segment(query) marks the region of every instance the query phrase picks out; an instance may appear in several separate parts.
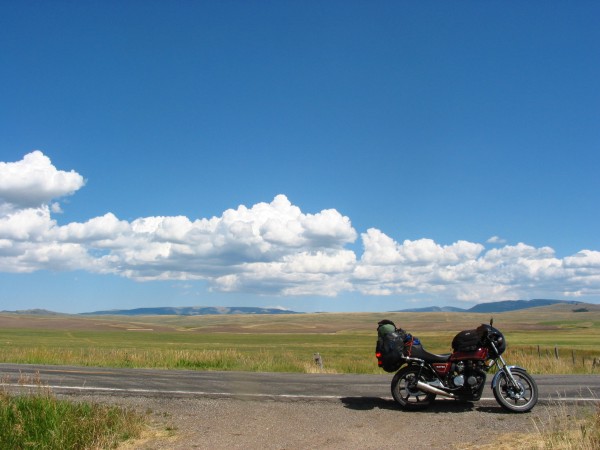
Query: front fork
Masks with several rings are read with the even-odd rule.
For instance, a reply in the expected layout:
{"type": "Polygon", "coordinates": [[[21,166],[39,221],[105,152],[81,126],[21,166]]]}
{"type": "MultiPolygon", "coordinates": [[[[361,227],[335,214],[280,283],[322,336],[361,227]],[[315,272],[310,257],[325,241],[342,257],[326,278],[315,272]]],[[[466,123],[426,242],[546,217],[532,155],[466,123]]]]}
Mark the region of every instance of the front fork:
{"type": "Polygon", "coordinates": [[[498,365],[499,371],[494,377],[492,381],[492,388],[494,388],[496,384],[499,380],[499,375],[504,372],[511,384],[518,394],[522,394],[523,390],[522,386],[518,383],[514,377],[511,372],[511,368],[518,368],[524,370],[526,370],[522,368],[517,366],[508,366],[505,361],[499,353],[497,349],[495,344],[490,339],[489,343],[497,357],[493,362],[498,365]],[[501,365],[502,366],[497,362],[500,361],[501,365]]]}
{"type": "Polygon", "coordinates": [[[494,389],[496,385],[499,381],[500,376],[504,373],[512,386],[519,395],[522,394],[523,390],[522,386],[518,383],[512,374],[511,369],[516,368],[523,370],[526,370],[518,366],[508,366],[503,358],[499,354],[497,358],[494,362],[498,366],[499,370],[495,375],[492,381],[492,389],[494,389]]]}

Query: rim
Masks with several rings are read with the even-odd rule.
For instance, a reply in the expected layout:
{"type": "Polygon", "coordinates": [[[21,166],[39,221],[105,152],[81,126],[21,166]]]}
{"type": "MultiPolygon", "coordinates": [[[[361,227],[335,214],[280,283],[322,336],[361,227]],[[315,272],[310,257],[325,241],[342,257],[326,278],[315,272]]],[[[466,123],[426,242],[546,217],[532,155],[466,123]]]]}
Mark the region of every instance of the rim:
{"type": "Polygon", "coordinates": [[[511,383],[509,383],[507,377],[503,376],[500,381],[500,393],[505,402],[511,406],[517,408],[522,408],[527,406],[533,399],[533,386],[527,378],[518,373],[513,372],[513,376],[517,382],[520,388],[518,392],[515,390],[511,383]]]}
{"type": "Polygon", "coordinates": [[[417,404],[427,402],[428,394],[424,392],[417,389],[411,389],[409,386],[410,382],[415,379],[415,373],[410,373],[405,376],[401,378],[398,382],[396,386],[396,391],[398,395],[401,399],[407,403],[417,404]]]}

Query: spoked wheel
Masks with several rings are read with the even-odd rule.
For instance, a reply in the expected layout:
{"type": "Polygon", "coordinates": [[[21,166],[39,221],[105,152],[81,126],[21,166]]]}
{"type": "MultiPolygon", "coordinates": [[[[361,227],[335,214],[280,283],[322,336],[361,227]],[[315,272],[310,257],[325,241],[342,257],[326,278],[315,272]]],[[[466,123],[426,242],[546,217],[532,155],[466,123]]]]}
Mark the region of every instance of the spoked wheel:
{"type": "Polygon", "coordinates": [[[493,387],[493,392],[496,399],[502,408],[509,411],[522,413],[531,410],[537,402],[538,398],[538,392],[537,385],[532,377],[524,370],[517,368],[512,368],[511,372],[518,386],[514,386],[505,373],[501,372],[497,381],[493,387]]]}
{"type": "MultiPolygon", "coordinates": [[[[413,410],[427,408],[434,400],[437,395],[430,393],[421,391],[416,388],[417,377],[420,369],[419,367],[407,366],[399,371],[393,378],[391,386],[391,390],[394,400],[403,408],[413,410]]],[[[420,380],[425,383],[425,379],[421,376],[420,380]]]]}

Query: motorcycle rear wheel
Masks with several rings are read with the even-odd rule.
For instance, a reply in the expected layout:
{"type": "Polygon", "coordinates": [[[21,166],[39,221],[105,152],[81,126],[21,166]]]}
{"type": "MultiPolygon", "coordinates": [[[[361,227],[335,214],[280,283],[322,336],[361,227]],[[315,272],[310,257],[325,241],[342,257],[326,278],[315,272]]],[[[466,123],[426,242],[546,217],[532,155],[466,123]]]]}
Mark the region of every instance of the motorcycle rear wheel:
{"type": "MultiPolygon", "coordinates": [[[[421,368],[414,366],[406,366],[394,375],[391,385],[391,391],[394,399],[403,409],[410,410],[415,410],[427,408],[436,398],[436,394],[421,391],[415,387],[410,387],[416,383],[418,374],[421,368]]],[[[425,378],[421,375],[419,381],[426,382],[425,378]]]]}
{"type": "Polygon", "coordinates": [[[502,373],[493,388],[493,393],[495,398],[502,408],[508,411],[520,413],[528,412],[534,407],[538,400],[538,389],[535,380],[525,370],[517,368],[512,368],[511,372],[513,376],[520,388],[516,390],[506,375],[502,373]]]}

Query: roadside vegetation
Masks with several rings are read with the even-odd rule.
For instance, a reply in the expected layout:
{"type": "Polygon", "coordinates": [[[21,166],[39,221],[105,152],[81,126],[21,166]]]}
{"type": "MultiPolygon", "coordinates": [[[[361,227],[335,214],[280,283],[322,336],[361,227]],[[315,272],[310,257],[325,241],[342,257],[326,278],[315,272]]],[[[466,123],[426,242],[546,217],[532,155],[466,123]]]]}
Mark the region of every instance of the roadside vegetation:
{"type": "Polygon", "coordinates": [[[493,441],[486,444],[468,444],[457,447],[462,450],[596,450],[600,448],[600,404],[593,407],[576,406],[561,404],[554,404],[547,407],[549,417],[543,420],[538,419],[532,422],[532,433],[513,433],[497,436],[493,441]]]}
{"type": "MultiPolygon", "coordinates": [[[[542,444],[541,448],[551,450],[557,449],[566,450],[596,450],[600,448],[600,406],[596,406],[595,411],[586,413],[582,418],[571,418],[567,411],[545,427],[541,425],[538,428],[539,439],[538,442],[542,444]]],[[[524,446],[518,448],[533,448],[524,446]]]]}
{"type": "MultiPolygon", "coordinates": [[[[62,450],[67,449],[99,449],[116,448],[120,442],[139,437],[144,425],[144,417],[132,411],[113,406],[108,406],[86,402],[73,402],[56,398],[50,390],[42,385],[39,379],[22,379],[18,381],[23,385],[31,386],[28,392],[13,394],[8,392],[4,387],[0,387],[0,448],[17,450],[26,449],[62,450]]],[[[3,385],[10,380],[2,380],[3,385]]]]}

